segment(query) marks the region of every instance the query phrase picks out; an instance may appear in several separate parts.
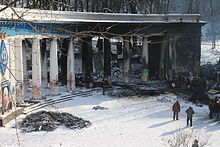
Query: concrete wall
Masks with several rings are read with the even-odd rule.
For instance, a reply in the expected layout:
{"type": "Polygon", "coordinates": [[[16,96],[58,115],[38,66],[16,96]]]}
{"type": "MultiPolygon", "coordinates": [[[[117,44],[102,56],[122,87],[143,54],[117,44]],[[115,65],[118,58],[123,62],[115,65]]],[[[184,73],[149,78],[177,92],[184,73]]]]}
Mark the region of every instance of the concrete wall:
{"type": "Polygon", "coordinates": [[[14,46],[15,40],[14,38],[10,38],[6,39],[0,39],[1,45],[0,51],[1,50],[0,54],[1,54],[0,58],[1,62],[1,73],[0,82],[1,86],[0,91],[0,106],[1,108],[4,107],[4,109],[10,109],[10,108],[12,105],[12,101],[15,101],[15,93],[16,89],[15,84],[16,86],[15,72],[15,68],[16,56],[15,51],[16,47],[14,46]],[[4,102],[1,100],[4,99],[4,102]],[[4,106],[1,104],[4,103],[4,106]]]}

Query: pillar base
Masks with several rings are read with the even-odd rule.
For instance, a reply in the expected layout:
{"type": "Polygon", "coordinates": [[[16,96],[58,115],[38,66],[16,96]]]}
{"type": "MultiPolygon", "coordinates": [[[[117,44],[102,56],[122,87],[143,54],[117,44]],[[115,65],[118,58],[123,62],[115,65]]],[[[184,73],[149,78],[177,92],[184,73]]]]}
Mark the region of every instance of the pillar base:
{"type": "Polygon", "coordinates": [[[58,81],[57,80],[54,80],[50,81],[50,87],[51,95],[54,95],[52,96],[57,95],[58,95],[58,84],[57,86],[58,81]]]}
{"type": "Polygon", "coordinates": [[[42,99],[41,98],[41,91],[40,87],[33,87],[32,90],[32,98],[36,100],[42,99]]]}

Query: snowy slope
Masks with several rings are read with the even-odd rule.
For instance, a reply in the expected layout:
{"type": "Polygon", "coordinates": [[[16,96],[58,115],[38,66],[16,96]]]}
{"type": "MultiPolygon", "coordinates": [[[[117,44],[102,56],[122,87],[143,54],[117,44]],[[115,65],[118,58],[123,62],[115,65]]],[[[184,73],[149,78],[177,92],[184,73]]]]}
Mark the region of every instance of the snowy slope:
{"type": "MultiPolygon", "coordinates": [[[[75,131],[62,127],[52,132],[35,132],[23,134],[19,132],[18,134],[21,146],[28,147],[40,147],[38,146],[47,147],[51,146],[54,147],[58,146],[73,147],[91,147],[95,146],[100,147],[124,147],[122,146],[131,147],[154,147],[167,146],[164,140],[169,139],[175,133],[181,131],[194,130],[198,135],[203,137],[209,135],[210,136],[210,142],[215,141],[211,146],[217,146],[220,142],[218,139],[220,136],[220,126],[217,121],[211,120],[208,119],[208,110],[207,106],[200,107],[184,100],[180,97],[173,94],[166,94],[154,97],[146,96],[141,97],[111,98],[107,96],[103,96],[101,92],[93,92],[92,96],[84,97],[76,97],[71,101],[70,101],[56,105],[61,112],[68,112],[76,116],[81,117],[92,122],[92,126],[84,129],[75,131]],[[181,108],[180,118],[177,122],[172,120],[172,113],[171,109],[172,105],[176,100],[180,100],[181,108]],[[193,127],[186,127],[186,121],[185,110],[191,105],[196,113],[193,122],[193,127]],[[97,105],[107,107],[109,110],[93,110],[92,108],[97,105]]],[[[18,146],[18,143],[16,135],[16,129],[12,128],[14,125],[14,120],[5,127],[0,129],[1,140],[2,146],[18,146]]],[[[19,118],[24,117],[24,115],[19,117],[19,118]]]]}

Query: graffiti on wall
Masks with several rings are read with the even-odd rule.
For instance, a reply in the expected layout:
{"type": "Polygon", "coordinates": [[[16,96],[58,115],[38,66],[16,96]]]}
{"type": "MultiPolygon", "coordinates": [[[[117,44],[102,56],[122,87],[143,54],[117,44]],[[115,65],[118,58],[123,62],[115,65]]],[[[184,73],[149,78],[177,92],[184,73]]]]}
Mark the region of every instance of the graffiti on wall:
{"type": "Polygon", "coordinates": [[[8,54],[6,46],[4,40],[1,41],[0,52],[0,71],[2,74],[3,75],[4,75],[7,68],[8,60],[8,54]]]}
{"type": "Polygon", "coordinates": [[[23,85],[22,81],[17,81],[16,85],[15,85],[16,99],[16,104],[18,105],[23,103],[23,91],[22,93],[23,89],[23,85]]]}
{"type": "Polygon", "coordinates": [[[4,113],[5,112],[11,109],[12,107],[12,102],[10,98],[9,86],[9,82],[7,81],[3,81],[1,84],[2,99],[0,101],[0,105],[2,113],[3,115],[4,113]]]}
{"type": "Polygon", "coordinates": [[[41,85],[41,79],[36,79],[38,80],[33,81],[33,91],[32,91],[34,95],[35,98],[40,98],[41,97],[41,93],[40,89],[41,85]]]}

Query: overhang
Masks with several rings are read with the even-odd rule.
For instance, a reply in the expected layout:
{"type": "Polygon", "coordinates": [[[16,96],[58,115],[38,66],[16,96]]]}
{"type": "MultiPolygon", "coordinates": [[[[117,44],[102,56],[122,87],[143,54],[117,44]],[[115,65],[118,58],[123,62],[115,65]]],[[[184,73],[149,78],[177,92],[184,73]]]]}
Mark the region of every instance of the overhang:
{"type": "MultiPolygon", "coordinates": [[[[32,9],[16,8],[10,7],[0,12],[0,21],[23,21],[35,23],[65,23],[69,24],[80,23],[113,23],[134,24],[157,24],[178,23],[200,23],[204,24],[205,22],[200,20],[201,18],[200,14],[132,14],[100,13],[79,12],[67,11],[56,11],[44,10],[32,9]]],[[[0,5],[0,9],[2,9],[7,6],[0,5]]]]}

